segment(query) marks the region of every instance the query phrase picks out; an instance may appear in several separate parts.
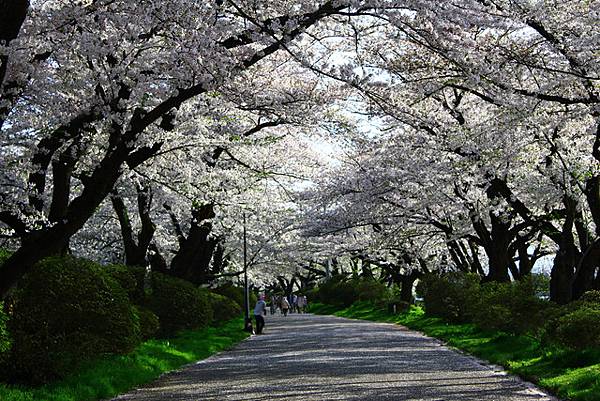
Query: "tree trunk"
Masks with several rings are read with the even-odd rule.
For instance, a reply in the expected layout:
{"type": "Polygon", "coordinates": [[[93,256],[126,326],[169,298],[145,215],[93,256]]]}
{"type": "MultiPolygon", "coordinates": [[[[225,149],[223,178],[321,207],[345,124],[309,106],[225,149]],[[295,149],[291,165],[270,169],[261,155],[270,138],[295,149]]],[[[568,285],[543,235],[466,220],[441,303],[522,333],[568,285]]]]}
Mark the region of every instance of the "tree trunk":
{"type": "Polygon", "coordinates": [[[213,253],[218,243],[218,239],[209,237],[212,229],[212,223],[207,220],[215,216],[214,209],[214,205],[210,204],[192,208],[192,221],[189,234],[182,243],[180,241],[180,248],[171,263],[171,274],[191,282],[198,285],[208,283],[211,279],[209,268],[213,253]]]}
{"type": "Polygon", "coordinates": [[[149,261],[152,272],[157,272],[165,274],[168,274],[168,266],[166,261],[158,249],[155,244],[151,243],[149,247],[149,261]]]}
{"type": "Polygon", "coordinates": [[[581,257],[573,278],[572,291],[572,297],[574,300],[578,299],[587,291],[594,289],[596,275],[596,271],[599,267],[600,257],[600,239],[592,243],[585,252],[585,254],[581,257]]]}
{"type": "Polygon", "coordinates": [[[551,273],[550,288],[550,299],[559,304],[565,304],[571,302],[573,298],[572,286],[575,272],[575,267],[581,256],[575,245],[573,234],[573,229],[576,212],[576,201],[565,197],[563,201],[566,207],[566,214],[562,229],[560,236],[559,248],[556,255],[551,273]]]}
{"type": "Polygon", "coordinates": [[[152,202],[152,193],[151,188],[147,185],[136,184],[138,212],[140,217],[141,224],[141,228],[137,236],[137,242],[133,234],[133,229],[127,208],[121,196],[115,190],[111,196],[111,201],[118,218],[121,230],[122,237],[125,256],[125,264],[128,266],[140,266],[145,267],[147,264],[147,254],[156,228],[150,216],[150,210],[152,202]]]}
{"type": "Polygon", "coordinates": [[[420,272],[414,271],[407,275],[406,274],[401,276],[400,285],[401,285],[400,290],[400,297],[401,301],[406,302],[412,304],[414,300],[413,293],[414,284],[417,279],[421,276],[420,272]]]}

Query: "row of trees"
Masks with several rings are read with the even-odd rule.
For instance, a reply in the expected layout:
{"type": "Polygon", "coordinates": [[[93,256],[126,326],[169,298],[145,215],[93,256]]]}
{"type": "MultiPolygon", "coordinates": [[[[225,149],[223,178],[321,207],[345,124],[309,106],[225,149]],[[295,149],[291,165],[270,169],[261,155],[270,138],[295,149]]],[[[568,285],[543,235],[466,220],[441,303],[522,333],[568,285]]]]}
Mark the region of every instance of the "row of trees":
{"type": "Polygon", "coordinates": [[[598,40],[598,3],[585,1],[547,2],[470,1],[437,5],[435,13],[422,12],[423,2],[404,3],[400,12],[375,14],[347,25],[345,64],[335,69],[315,58],[305,62],[353,91],[347,103],[355,111],[347,116],[354,124],[339,124],[333,129],[346,139],[346,154],[332,173],[324,177],[306,198],[314,207],[306,224],[307,234],[339,241],[340,253],[357,254],[364,260],[383,260],[384,277],[392,265],[391,278],[398,283],[436,269],[452,269],[479,274],[486,281],[503,282],[528,276],[538,261],[551,261],[551,299],[562,304],[578,298],[587,290],[600,288],[600,138],[598,40]]]}
{"type": "Polygon", "coordinates": [[[551,298],[563,304],[600,285],[600,171],[600,104],[598,62],[598,5],[593,1],[551,2],[464,0],[448,4],[426,1],[220,1],[200,3],[189,0],[130,2],[100,0],[77,3],[61,0],[35,2],[3,0],[0,36],[0,127],[1,131],[0,228],[5,245],[16,250],[0,270],[0,293],[2,297],[35,262],[47,256],[68,251],[86,253],[105,261],[123,259],[128,265],[151,264],[153,268],[201,284],[239,271],[241,224],[245,212],[249,216],[250,257],[259,278],[289,286],[292,273],[302,287],[330,274],[339,260],[409,289],[421,273],[449,268],[477,273],[489,281],[506,281],[527,276],[540,259],[553,254],[551,298]],[[318,133],[335,146],[335,159],[326,165],[307,137],[318,133]]]}
{"type": "Polygon", "coordinates": [[[168,1],[134,3],[122,1],[75,2],[58,0],[31,3],[24,1],[1,1],[2,16],[0,80],[1,176],[0,227],[5,246],[16,250],[0,269],[0,297],[4,295],[36,262],[49,255],[74,252],[105,261],[122,259],[127,265],[147,265],[198,284],[207,283],[225,271],[241,231],[242,214],[266,215],[265,209],[272,209],[259,233],[251,230],[253,244],[263,248],[288,227],[285,214],[289,183],[307,178],[320,162],[306,146],[304,135],[317,120],[329,96],[313,79],[298,75],[299,66],[284,50],[322,20],[352,6],[330,2],[285,3],[168,1]]]}

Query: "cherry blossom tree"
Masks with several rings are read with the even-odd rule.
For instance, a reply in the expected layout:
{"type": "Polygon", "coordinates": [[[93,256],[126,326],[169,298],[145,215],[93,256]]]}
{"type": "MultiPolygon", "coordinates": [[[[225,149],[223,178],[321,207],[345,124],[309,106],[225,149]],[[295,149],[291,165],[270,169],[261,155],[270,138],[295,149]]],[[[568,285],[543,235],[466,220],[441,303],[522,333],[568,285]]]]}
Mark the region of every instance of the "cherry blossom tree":
{"type": "Polygon", "coordinates": [[[33,263],[43,257],[66,249],[69,240],[85,223],[110,192],[126,166],[132,171],[158,153],[166,143],[160,138],[175,128],[180,108],[191,99],[208,95],[239,73],[249,69],[282,48],[320,20],[345,8],[346,4],[310,3],[290,8],[288,4],[248,4],[229,2],[204,3],[182,0],[139,3],[104,1],[85,3],[50,1],[31,6],[16,38],[16,28],[9,31],[2,52],[3,87],[2,107],[8,109],[3,127],[3,137],[16,139],[7,155],[7,165],[15,167],[4,173],[8,179],[3,191],[1,219],[20,240],[20,247],[3,266],[0,293],[4,294],[33,263]],[[7,89],[3,82],[18,82],[17,89],[7,89]]]}

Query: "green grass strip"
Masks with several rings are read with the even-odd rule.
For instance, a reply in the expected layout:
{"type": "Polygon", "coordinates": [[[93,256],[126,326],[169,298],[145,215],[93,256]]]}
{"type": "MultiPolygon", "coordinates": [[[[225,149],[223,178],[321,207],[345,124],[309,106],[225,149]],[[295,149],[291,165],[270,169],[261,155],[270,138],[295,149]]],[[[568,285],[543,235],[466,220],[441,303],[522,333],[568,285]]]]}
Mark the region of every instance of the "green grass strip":
{"type": "Polygon", "coordinates": [[[199,330],[182,332],[177,337],[167,340],[151,340],[139,345],[130,355],[111,355],[84,366],[78,374],[69,377],[62,381],[37,388],[28,388],[0,385],[0,401],[88,401],[110,398],[156,379],[160,374],[208,357],[220,351],[228,349],[248,336],[246,332],[242,331],[243,319],[235,319],[218,328],[212,327],[199,330]]]}
{"type": "Polygon", "coordinates": [[[421,307],[412,307],[409,311],[397,314],[390,314],[386,310],[365,302],[357,302],[351,306],[343,309],[321,304],[312,304],[310,312],[320,314],[331,314],[342,317],[400,324],[409,328],[420,331],[429,336],[439,338],[448,344],[492,363],[504,366],[506,370],[535,383],[563,399],[577,401],[600,401],[600,349],[591,349],[579,351],[545,347],[534,337],[511,335],[505,333],[484,331],[472,324],[450,324],[440,319],[427,316],[421,307]]]}

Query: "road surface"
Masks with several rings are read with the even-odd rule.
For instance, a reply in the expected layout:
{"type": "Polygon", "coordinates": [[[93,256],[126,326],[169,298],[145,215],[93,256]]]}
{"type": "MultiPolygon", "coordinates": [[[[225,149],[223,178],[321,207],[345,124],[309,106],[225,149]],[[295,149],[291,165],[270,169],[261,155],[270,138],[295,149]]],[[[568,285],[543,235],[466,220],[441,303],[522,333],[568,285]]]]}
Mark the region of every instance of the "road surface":
{"type": "Polygon", "coordinates": [[[121,401],[151,401],[174,400],[180,401],[221,400],[243,401],[254,400],[318,401],[331,400],[394,400],[463,401],[556,400],[529,384],[445,346],[438,341],[396,325],[306,314],[305,315],[267,316],[265,334],[252,337],[232,349],[164,376],[147,386],[114,399],[121,401]]]}

